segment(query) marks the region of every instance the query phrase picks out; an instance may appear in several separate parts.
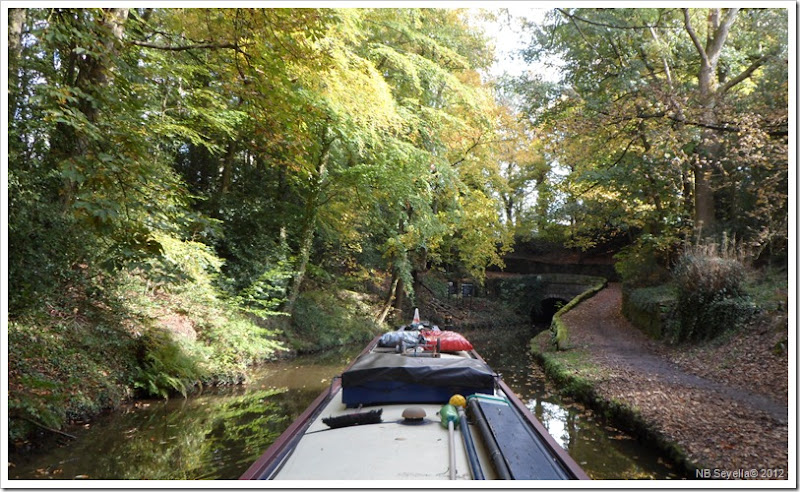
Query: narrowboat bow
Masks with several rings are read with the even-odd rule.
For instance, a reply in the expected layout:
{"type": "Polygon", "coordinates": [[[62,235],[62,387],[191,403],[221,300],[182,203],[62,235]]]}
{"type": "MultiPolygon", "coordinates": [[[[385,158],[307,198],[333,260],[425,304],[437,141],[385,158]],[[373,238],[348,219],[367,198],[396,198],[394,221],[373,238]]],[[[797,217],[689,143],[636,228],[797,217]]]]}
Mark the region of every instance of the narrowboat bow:
{"type": "Polygon", "coordinates": [[[472,479],[556,480],[569,479],[588,479],[587,475],[557,443],[523,403],[471,347],[459,334],[420,323],[416,314],[414,324],[375,338],[364,350],[267,450],[240,478],[244,480],[273,479],[327,480],[472,479]]]}

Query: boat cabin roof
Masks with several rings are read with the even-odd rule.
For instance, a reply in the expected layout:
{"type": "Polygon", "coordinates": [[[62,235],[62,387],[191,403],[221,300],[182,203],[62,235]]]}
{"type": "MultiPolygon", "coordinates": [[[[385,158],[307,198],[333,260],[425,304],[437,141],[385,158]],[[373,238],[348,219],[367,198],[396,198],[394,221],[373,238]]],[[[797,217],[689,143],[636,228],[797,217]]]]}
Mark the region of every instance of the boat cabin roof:
{"type": "MultiPolygon", "coordinates": [[[[479,465],[488,480],[501,476],[527,480],[577,477],[586,478],[576,465],[571,465],[577,472],[565,469],[555,443],[543,428],[535,430],[533,419],[527,422],[518,409],[521,404],[483,360],[469,352],[443,353],[438,357],[419,356],[414,353],[396,354],[393,349],[373,347],[359,358],[341,375],[341,387],[319,397],[321,406],[315,408],[308,418],[295,424],[303,430],[274,445],[263,457],[265,461],[254,463],[255,477],[283,480],[404,480],[408,479],[445,480],[450,478],[450,450],[448,429],[442,426],[439,410],[455,394],[476,395],[468,400],[473,419],[481,415],[480,423],[466,421],[479,465]]],[[[472,478],[467,448],[462,439],[462,431],[456,426],[453,450],[456,479],[467,480],[472,478]]]]}
{"type": "MultiPolygon", "coordinates": [[[[425,411],[426,415],[422,422],[414,424],[403,423],[402,412],[411,405],[383,405],[382,423],[331,429],[318,418],[314,421],[275,477],[276,479],[303,480],[325,479],[330,480],[405,480],[410,479],[433,480],[449,480],[449,460],[448,431],[440,426],[438,412],[442,404],[413,404],[425,411]]],[[[468,458],[456,429],[456,477],[460,480],[471,479],[468,458]]],[[[351,414],[353,409],[347,410],[341,398],[342,393],[338,392],[331,403],[323,413],[323,417],[351,414]]],[[[492,475],[492,467],[486,466],[485,473],[492,475]]],[[[478,452],[486,456],[485,449],[478,452]]],[[[478,440],[475,446],[482,446],[478,440]]]]}

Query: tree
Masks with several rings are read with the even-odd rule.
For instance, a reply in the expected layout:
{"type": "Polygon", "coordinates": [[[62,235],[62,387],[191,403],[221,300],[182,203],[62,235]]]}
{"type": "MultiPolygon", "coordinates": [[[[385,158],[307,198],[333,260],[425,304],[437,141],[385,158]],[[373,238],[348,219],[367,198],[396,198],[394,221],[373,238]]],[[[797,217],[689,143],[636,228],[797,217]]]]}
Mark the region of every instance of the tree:
{"type": "MultiPolygon", "coordinates": [[[[694,9],[557,9],[549,18],[548,24],[537,31],[527,54],[533,58],[556,52],[565,60],[562,93],[553,95],[548,106],[533,107],[541,98],[542,90],[528,91],[529,115],[549,128],[558,161],[572,168],[567,180],[578,194],[604,189],[627,199],[621,203],[623,226],[657,234],[673,234],[677,227],[683,234],[700,233],[711,234],[723,229],[742,229],[740,218],[719,207],[745,182],[732,169],[751,169],[742,152],[732,152],[753,132],[771,135],[770,155],[773,163],[785,162],[786,156],[779,151],[785,140],[786,119],[755,100],[769,90],[780,100],[785,100],[785,91],[775,84],[785,65],[785,11],[765,9],[744,10],[694,9]],[[773,34],[757,41],[758,33],[767,29],[773,34]]],[[[776,212],[782,209],[781,199],[772,199],[776,212]]],[[[749,240],[758,241],[752,231],[747,234],[749,240]]]]}
{"type": "Polygon", "coordinates": [[[502,106],[498,124],[500,140],[497,151],[501,164],[501,172],[507,186],[499,191],[504,208],[505,222],[519,235],[529,235],[541,231],[543,224],[536,222],[538,218],[546,217],[546,210],[533,210],[537,201],[544,198],[545,188],[550,167],[545,156],[544,143],[537,128],[532,127],[526,119],[509,106],[502,106]]]}
{"type": "Polygon", "coordinates": [[[147,86],[138,83],[137,51],[123,44],[129,11],[125,9],[27,9],[23,30],[25,35],[14,72],[19,74],[15,110],[10,123],[10,178],[16,197],[10,204],[10,234],[16,242],[13,277],[24,296],[58,287],[60,283],[86,272],[89,276],[112,271],[124,265],[134,265],[159,254],[160,247],[150,234],[153,229],[168,229],[181,211],[182,191],[157,148],[161,136],[144,130],[145,122],[152,109],[147,86]]]}
{"type": "Polygon", "coordinates": [[[419,288],[419,274],[427,270],[429,264],[462,263],[479,280],[487,263],[501,263],[498,252],[509,242],[508,229],[497,221],[501,207],[496,200],[497,190],[503,187],[494,152],[499,140],[497,133],[497,112],[491,93],[483,86],[474,69],[487,66],[490,59],[483,40],[466,24],[463,10],[403,9],[395,11],[377,10],[365,11],[365,25],[369,26],[368,42],[362,45],[363,52],[382,72],[392,91],[402,123],[402,130],[384,138],[380,158],[385,160],[381,181],[392,186],[386,190],[393,194],[390,203],[398,203],[393,210],[383,208],[386,242],[380,249],[384,251],[393,273],[392,285],[411,292],[419,288]],[[475,203],[472,198],[481,203],[481,218],[470,224],[464,223],[465,208],[475,203]],[[472,235],[464,234],[465,230],[476,231],[472,235]]]}
{"type": "Polygon", "coordinates": [[[119,267],[144,268],[161,255],[158,237],[182,237],[212,245],[225,262],[219,284],[231,294],[284,290],[289,313],[309,272],[345,270],[360,260],[390,272],[411,293],[416,272],[424,272],[431,264],[462,263],[480,279],[486,264],[500,262],[499,252],[508,244],[507,229],[495,219],[501,208],[497,195],[505,185],[495,161],[497,113],[490,92],[475,70],[491,61],[483,39],[468,25],[463,11],[428,9],[33,9],[11,15],[13,90],[13,186],[20,199],[12,203],[15,239],[44,254],[34,242],[21,240],[33,230],[48,228],[37,210],[54,201],[63,204],[56,217],[64,230],[56,235],[81,250],[66,252],[61,268],[66,271],[79,264],[98,269],[110,278],[119,267]]]}

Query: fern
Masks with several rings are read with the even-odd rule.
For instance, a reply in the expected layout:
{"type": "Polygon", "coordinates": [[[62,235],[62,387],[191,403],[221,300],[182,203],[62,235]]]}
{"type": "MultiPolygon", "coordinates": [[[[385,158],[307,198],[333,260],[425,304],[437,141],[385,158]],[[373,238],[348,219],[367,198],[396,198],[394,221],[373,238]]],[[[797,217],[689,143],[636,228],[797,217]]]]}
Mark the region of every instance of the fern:
{"type": "Polygon", "coordinates": [[[141,390],[150,395],[168,398],[171,393],[178,392],[185,397],[189,389],[203,379],[203,372],[195,360],[184,352],[182,348],[171,336],[168,332],[158,329],[150,329],[141,338],[143,356],[134,383],[134,387],[141,390]]]}

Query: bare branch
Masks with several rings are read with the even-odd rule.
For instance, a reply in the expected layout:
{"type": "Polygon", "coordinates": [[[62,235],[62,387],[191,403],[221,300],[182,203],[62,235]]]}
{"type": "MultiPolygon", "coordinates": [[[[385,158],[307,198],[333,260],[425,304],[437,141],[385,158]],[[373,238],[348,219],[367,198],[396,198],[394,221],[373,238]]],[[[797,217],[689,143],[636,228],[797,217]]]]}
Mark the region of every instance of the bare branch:
{"type": "Polygon", "coordinates": [[[706,53],[705,49],[702,45],[699,38],[694,29],[691,23],[688,7],[683,9],[684,15],[684,21],[685,27],[691,38],[696,48],[702,59],[704,64],[710,65],[710,62],[706,53]]]}
{"type": "Polygon", "coordinates": [[[233,49],[241,53],[241,49],[239,45],[234,43],[205,43],[181,46],[162,45],[132,40],[130,43],[137,46],[167,51],[183,51],[201,49],[233,49]]]}
{"type": "MultiPolygon", "coordinates": [[[[658,27],[658,22],[654,25],[644,24],[646,25],[634,25],[630,26],[609,24],[591,20],[574,15],[569,13],[562,9],[557,8],[558,11],[572,20],[577,20],[582,22],[600,27],[603,27],[615,29],[631,29],[635,30],[640,29],[650,29],[654,27],[658,27]]],[[[660,20],[661,14],[659,14],[659,22],[660,20]]]]}
{"type": "Polygon", "coordinates": [[[600,56],[600,53],[596,45],[589,40],[585,35],[583,31],[574,19],[570,16],[570,21],[575,27],[580,35],[583,39],[594,51],[596,55],[600,56]]]}
{"type": "Polygon", "coordinates": [[[724,94],[738,84],[750,77],[755,71],[766,63],[774,55],[770,54],[765,54],[753,62],[750,66],[737,76],[731,79],[718,89],[720,94],[724,94]]]}
{"type": "Polygon", "coordinates": [[[465,161],[469,154],[476,148],[483,145],[488,145],[507,142],[516,140],[512,138],[506,139],[498,139],[481,141],[482,134],[478,139],[474,141],[472,145],[465,150],[462,157],[455,161],[450,164],[453,168],[454,167],[465,161]]]}
{"type": "Polygon", "coordinates": [[[35,420],[28,417],[15,415],[9,415],[10,418],[19,418],[27,421],[41,428],[54,433],[73,439],[77,439],[76,436],[61,431],[44,425],[35,420]]]}
{"type": "MultiPolygon", "coordinates": [[[[666,112],[644,113],[640,113],[630,116],[618,117],[611,122],[616,124],[637,119],[653,119],[664,118],[671,121],[685,125],[725,132],[732,133],[741,131],[741,129],[737,124],[723,122],[718,124],[705,123],[686,119],[683,116],[670,114],[666,112]]],[[[769,125],[764,127],[767,134],[773,137],[780,137],[788,135],[788,129],[785,125],[779,124],[769,125]]],[[[596,111],[601,115],[609,117],[614,117],[611,113],[604,111],[596,111]]]]}
{"type": "MultiPolygon", "coordinates": [[[[661,57],[665,75],[666,75],[667,81],[671,90],[673,89],[673,83],[670,68],[666,56],[662,55],[661,57]]],[[[654,28],[650,28],[650,33],[653,38],[659,45],[663,45],[662,41],[661,41],[656,32],[654,28]]]]}

